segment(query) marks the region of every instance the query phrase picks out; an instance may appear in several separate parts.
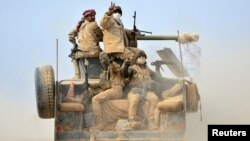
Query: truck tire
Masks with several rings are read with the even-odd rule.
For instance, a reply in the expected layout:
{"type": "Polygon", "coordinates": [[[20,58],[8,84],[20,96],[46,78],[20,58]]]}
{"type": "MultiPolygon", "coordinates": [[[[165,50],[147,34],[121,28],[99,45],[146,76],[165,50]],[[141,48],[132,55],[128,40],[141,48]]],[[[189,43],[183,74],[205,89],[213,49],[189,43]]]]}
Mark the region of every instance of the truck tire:
{"type": "Polygon", "coordinates": [[[55,83],[54,72],[52,66],[48,65],[44,65],[46,66],[41,66],[36,68],[35,73],[35,85],[36,95],[37,109],[39,117],[44,119],[53,118],[54,118],[55,114],[55,83]]]}

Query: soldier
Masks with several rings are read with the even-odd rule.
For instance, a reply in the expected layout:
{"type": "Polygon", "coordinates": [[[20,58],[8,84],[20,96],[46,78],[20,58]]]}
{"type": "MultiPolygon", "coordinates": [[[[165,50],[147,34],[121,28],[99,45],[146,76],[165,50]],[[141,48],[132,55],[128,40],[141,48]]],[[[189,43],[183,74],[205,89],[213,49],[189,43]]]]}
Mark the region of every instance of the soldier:
{"type": "Polygon", "coordinates": [[[158,98],[156,94],[152,91],[153,83],[154,82],[152,79],[156,78],[155,73],[149,69],[147,65],[146,64],[146,59],[147,57],[144,51],[141,50],[136,53],[135,57],[135,61],[134,65],[130,66],[128,69],[128,74],[130,77],[129,87],[131,88],[130,92],[128,93],[128,97],[129,107],[128,112],[129,120],[129,124],[132,129],[137,129],[142,128],[142,122],[141,117],[140,119],[138,108],[142,109],[145,100],[149,102],[148,126],[148,129],[152,130],[157,129],[157,125],[155,124],[154,113],[158,100],[158,98]]]}
{"type": "Polygon", "coordinates": [[[115,99],[119,99],[123,97],[124,78],[123,75],[124,71],[123,70],[127,69],[128,65],[127,64],[127,60],[125,60],[122,66],[122,68],[119,64],[112,60],[109,60],[109,59],[106,53],[102,52],[101,52],[99,57],[101,64],[105,70],[103,70],[107,73],[105,73],[106,81],[109,81],[110,83],[110,88],[103,91],[93,97],[92,102],[92,107],[95,118],[94,119],[94,127],[91,129],[94,131],[98,131],[103,129],[104,123],[106,121],[103,121],[102,116],[102,111],[101,104],[106,101],[109,100],[115,99]]]}
{"type": "Polygon", "coordinates": [[[101,52],[99,58],[103,69],[100,75],[100,79],[99,83],[94,84],[90,84],[89,94],[90,96],[94,96],[98,94],[103,91],[107,90],[107,89],[111,88],[111,84],[110,79],[109,81],[107,76],[108,70],[108,57],[106,53],[105,52],[101,52]]]}
{"type": "Polygon", "coordinates": [[[129,43],[127,34],[128,35],[134,34],[132,30],[125,30],[121,19],[120,18],[122,15],[122,10],[120,6],[115,6],[112,2],[108,12],[105,13],[103,18],[101,20],[100,24],[103,29],[103,35],[104,51],[110,55],[117,58],[124,60],[127,59],[132,60],[134,53],[132,52],[128,49],[129,43]]]}
{"type": "Polygon", "coordinates": [[[91,9],[84,11],[83,14],[84,18],[78,23],[77,27],[73,31],[69,33],[69,41],[75,45],[76,45],[76,41],[75,39],[77,36],[78,40],[78,46],[76,52],[73,54],[72,59],[73,64],[74,68],[74,72],[75,74],[73,79],[80,79],[79,59],[82,58],[98,58],[99,56],[100,51],[99,42],[102,37],[102,31],[95,21],[95,17],[96,13],[95,10],[91,9]]]}

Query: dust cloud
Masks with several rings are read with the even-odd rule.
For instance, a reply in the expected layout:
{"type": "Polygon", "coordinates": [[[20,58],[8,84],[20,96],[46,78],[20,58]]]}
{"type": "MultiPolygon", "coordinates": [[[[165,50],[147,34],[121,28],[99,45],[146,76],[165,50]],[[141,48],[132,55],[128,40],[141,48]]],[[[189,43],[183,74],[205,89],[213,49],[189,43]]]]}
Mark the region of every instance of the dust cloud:
{"type": "MultiPolygon", "coordinates": [[[[207,124],[250,124],[250,109],[249,111],[250,103],[249,101],[250,97],[250,86],[249,88],[250,80],[250,74],[249,49],[245,49],[243,50],[229,50],[224,54],[218,50],[213,55],[209,54],[209,51],[203,50],[203,52],[208,52],[207,54],[203,54],[201,61],[202,64],[201,69],[201,81],[197,82],[201,96],[202,112],[202,122],[200,119],[200,111],[197,113],[187,113],[187,137],[189,141],[207,141],[207,124]]],[[[0,140],[7,141],[52,141],[54,137],[54,120],[42,119],[38,118],[36,111],[35,98],[33,102],[27,102],[23,101],[6,99],[4,96],[0,96],[1,109],[0,124],[0,140]]]]}
{"type": "Polygon", "coordinates": [[[201,97],[202,111],[202,122],[200,119],[199,113],[193,113],[187,114],[187,130],[188,140],[193,141],[207,141],[207,125],[212,124],[250,124],[250,114],[249,109],[250,105],[249,101],[250,97],[250,86],[249,88],[250,80],[250,68],[249,55],[249,49],[241,49],[237,48],[234,50],[216,50],[213,54],[209,54],[209,50],[203,50],[204,53],[202,59],[202,63],[201,72],[202,78],[200,82],[197,82],[198,84],[201,97]]]}

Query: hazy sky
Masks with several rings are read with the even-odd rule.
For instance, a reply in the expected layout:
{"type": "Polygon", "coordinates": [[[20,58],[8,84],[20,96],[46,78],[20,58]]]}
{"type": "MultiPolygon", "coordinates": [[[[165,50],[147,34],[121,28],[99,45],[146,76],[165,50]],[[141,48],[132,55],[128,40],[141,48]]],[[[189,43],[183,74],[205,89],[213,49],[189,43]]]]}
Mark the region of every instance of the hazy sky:
{"type": "MultiPolygon", "coordinates": [[[[177,35],[177,30],[185,32],[192,32],[200,34],[200,40],[195,44],[202,48],[201,67],[201,81],[198,82],[202,103],[203,122],[199,122],[199,113],[188,115],[188,133],[190,140],[207,140],[207,124],[250,124],[250,86],[249,88],[250,80],[250,39],[250,0],[205,0],[201,1],[195,0],[177,0],[173,1],[167,0],[113,0],[116,4],[121,6],[123,10],[122,20],[127,28],[133,28],[133,12],[137,10],[137,27],[142,30],[152,31],[154,35],[177,35]]],[[[76,25],[81,16],[82,12],[86,9],[93,8],[97,11],[96,19],[99,24],[100,19],[107,10],[111,1],[103,0],[55,0],[51,1],[47,0],[40,1],[30,0],[0,0],[0,16],[1,20],[0,29],[1,32],[0,37],[0,79],[2,83],[0,86],[0,140],[11,141],[26,141],[53,140],[53,120],[38,119],[36,108],[34,80],[34,70],[38,65],[52,64],[55,70],[55,61],[56,39],[59,38],[59,80],[73,77],[73,68],[68,55],[72,46],[68,41],[68,34],[76,25]]],[[[158,59],[157,55],[154,51],[163,47],[171,47],[174,51],[178,48],[176,42],[166,41],[157,42],[139,42],[139,47],[145,50],[148,54],[150,59],[158,59]]]]}

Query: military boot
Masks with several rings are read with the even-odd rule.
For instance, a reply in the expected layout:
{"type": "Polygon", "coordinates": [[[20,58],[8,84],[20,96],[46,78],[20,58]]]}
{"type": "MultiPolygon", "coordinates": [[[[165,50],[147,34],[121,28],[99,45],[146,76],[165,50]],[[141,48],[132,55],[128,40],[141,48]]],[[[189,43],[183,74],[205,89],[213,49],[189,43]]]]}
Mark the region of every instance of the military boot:
{"type": "Polygon", "coordinates": [[[129,125],[132,130],[137,130],[143,128],[143,124],[142,123],[138,118],[132,117],[130,118],[129,119],[129,125]]]}
{"type": "Polygon", "coordinates": [[[92,128],[91,127],[91,131],[96,131],[94,132],[98,131],[101,131],[104,127],[104,122],[101,117],[95,117],[94,122],[94,124],[92,128]]]}
{"type": "Polygon", "coordinates": [[[157,130],[158,128],[157,124],[155,122],[154,118],[149,118],[148,123],[148,130],[157,130]]]}

